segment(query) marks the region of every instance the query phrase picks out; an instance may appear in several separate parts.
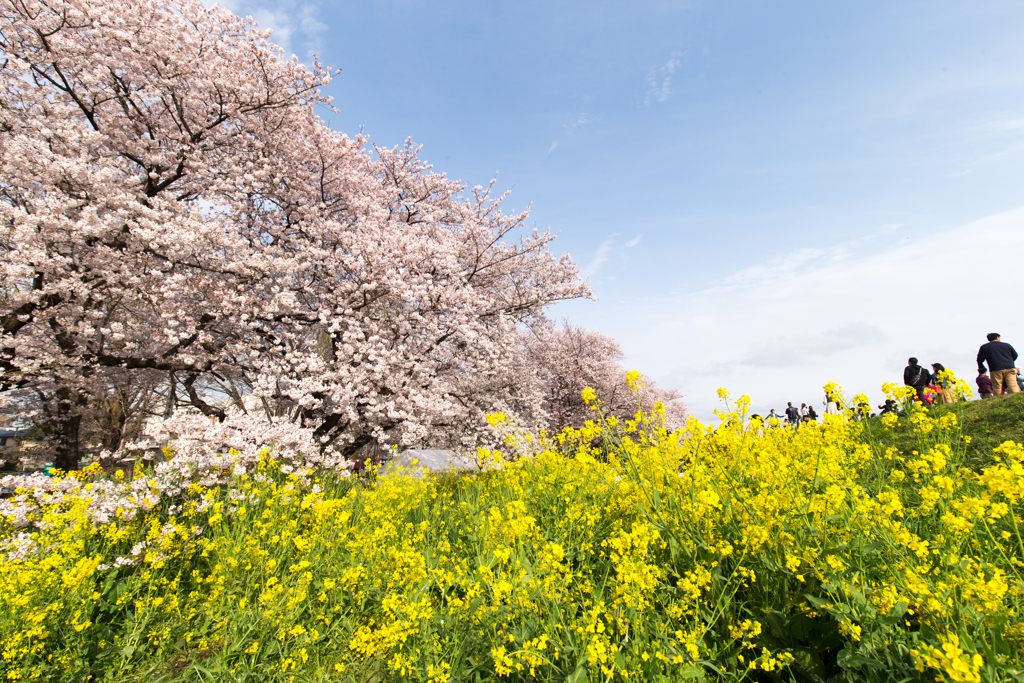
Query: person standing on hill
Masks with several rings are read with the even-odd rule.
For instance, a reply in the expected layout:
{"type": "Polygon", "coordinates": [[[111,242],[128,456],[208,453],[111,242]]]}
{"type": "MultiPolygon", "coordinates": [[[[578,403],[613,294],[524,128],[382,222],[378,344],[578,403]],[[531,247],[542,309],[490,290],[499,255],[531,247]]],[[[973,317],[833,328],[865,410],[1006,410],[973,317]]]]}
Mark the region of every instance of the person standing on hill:
{"type": "Polygon", "coordinates": [[[1006,380],[1008,393],[1016,393],[1020,391],[1016,381],[1016,373],[1015,364],[1018,354],[1010,344],[1002,342],[998,333],[991,333],[987,335],[988,342],[980,347],[977,357],[978,368],[980,373],[985,371],[985,365],[987,361],[993,393],[998,396],[1003,393],[1004,380],[1006,380]]]}
{"type": "Polygon", "coordinates": [[[991,380],[987,374],[987,371],[981,370],[976,380],[979,391],[980,398],[983,399],[989,398],[993,395],[992,390],[992,384],[991,380]]]}
{"type": "Polygon", "coordinates": [[[916,390],[918,398],[922,404],[926,404],[926,398],[923,390],[928,386],[931,380],[930,374],[926,369],[919,365],[917,357],[912,357],[908,359],[908,365],[904,371],[904,381],[905,385],[912,387],[916,390]]]}

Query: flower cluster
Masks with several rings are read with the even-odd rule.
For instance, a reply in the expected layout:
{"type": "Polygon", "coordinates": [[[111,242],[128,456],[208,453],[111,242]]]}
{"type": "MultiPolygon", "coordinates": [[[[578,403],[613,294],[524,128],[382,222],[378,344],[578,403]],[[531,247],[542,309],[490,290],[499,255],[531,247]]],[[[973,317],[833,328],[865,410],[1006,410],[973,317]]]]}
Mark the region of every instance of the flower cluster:
{"type": "MultiPolygon", "coordinates": [[[[1024,495],[1024,446],[1007,441],[976,469],[966,467],[958,417],[911,404],[893,420],[853,420],[852,411],[787,430],[748,425],[746,396],[726,405],[716,426],[692,419],[670,434],[657,407],[625,419],[603,418],[598,397],[588,394],[594,417],[581,428],[528,438],[503,414],[489,416],[506,447],[480,454],[482,472],[418,477],[396,473],[340,478],[334,462],[290,457],[305,441],[274,447],[218,426],[174,454],[210,463],[175,492],[166,489],[132,515],[113,514],[106,522],[94,512],[99,481],[58,480],[27,517],[7,516],[0,579],[15,590],[0,592],[0,653],[10,679],[82,680],[98,669],[136,676],[177,661],[238,680],[682,680],[903,680],[1008,681],[1024,666],[1023,553],[1019,514],[1024,495]]],[[[629,385],[639,392],[642,378],[631,375],[629,385]]]]}
{"type": "Polygon", "coordinates": [[[308,472],[313,468],[335,472],[346,478],[353,463],[317,441],[312,432],[289,421],[279,419],[272,422],[238,412],[231,412],[225,421],[219,422],[214,418],[184,414],[153,425],[151,436],[157,441],[171,443],[164,450],[169,458],[148,471],[138,468],[130,478],[120,471],[112,478],[97,477],[101,470],[97,463],[67,476],[50,477],[39,473],[29,475],[8,475],[0,478],[0,487],[15,490],[15,495],[0,501],[0,514],[8,524],[21,528],[38,522],[43,511],[52,514],[74,502],[84,501],[86,514],[96,523],[130,520],[140,511],[150,510],[161,504],[185,494],[196,484],[207,487],[223,484],[250,471],[271,448],[286,470],[308,472]]]}

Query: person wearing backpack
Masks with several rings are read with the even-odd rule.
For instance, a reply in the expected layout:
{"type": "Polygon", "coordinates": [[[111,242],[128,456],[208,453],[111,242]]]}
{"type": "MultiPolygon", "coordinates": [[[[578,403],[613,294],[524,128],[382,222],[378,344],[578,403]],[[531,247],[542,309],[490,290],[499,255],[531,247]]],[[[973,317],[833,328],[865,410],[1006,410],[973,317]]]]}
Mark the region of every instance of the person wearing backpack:
{"type": "Polygon", "coordinates": [[[931,382],[931,375],[926,369],[919,365],[917,357],[912,357],[908,359],[908,364],[904,371],[904,382],[906,386],[913,387],[916,391],[918,398],[922,404],[927,404],[924,390],[931,382]]]}

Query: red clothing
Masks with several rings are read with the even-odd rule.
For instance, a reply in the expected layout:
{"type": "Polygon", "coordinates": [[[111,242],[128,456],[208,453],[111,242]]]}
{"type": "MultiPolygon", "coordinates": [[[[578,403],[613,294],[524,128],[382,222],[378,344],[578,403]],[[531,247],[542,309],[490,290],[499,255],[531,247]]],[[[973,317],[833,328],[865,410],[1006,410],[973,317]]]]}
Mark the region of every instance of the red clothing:
{"type": "Polygon", "coordinates": [[[979,375],[976,380],[980,394],[989,394],[993,393],[991,381],[990,377],[987,375],[979,375]]]}

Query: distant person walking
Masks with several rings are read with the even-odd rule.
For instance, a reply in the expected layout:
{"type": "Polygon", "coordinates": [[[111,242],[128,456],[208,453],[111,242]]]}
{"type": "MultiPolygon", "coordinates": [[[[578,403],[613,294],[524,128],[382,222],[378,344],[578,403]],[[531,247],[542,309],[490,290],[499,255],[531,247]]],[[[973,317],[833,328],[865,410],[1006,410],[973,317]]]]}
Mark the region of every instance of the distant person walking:
{"type": "Polygon", "coordinates": [[[988,342],[980,347],[977,357],[978,368],[980,373],[985,371],[985,365],[987,361],[993,394],[998,395],[1004,393],[1003,386],[1005,380],[1008,393],[1016,393],[1020,391],[1016,378],[1015,362],[1018,357],[1017,353],[1010,344],[1002,342],[998,333],[991,333],[987,335],[988,342]]]}
{"type": "Polygon", "coordinates": [[[927,370],[918,364],[918,360],[915,356],[908,359],[908,365],[904,371],[904,382],[906,386],[913,387],[916,391],[918,398],[923,405],[927,403],[924,390],[929,385],[931,378],[927,370]]]}
{"type": "Polygon", "coordinates": [[[986,370],[982,369],[976,379],[976,383],[978,387],[981,399],[985,399],[990,397],[993,395],[992,388],[992,382],[988,375],[986,370]]]}
{"type": "Polygon", "coordinates": [[[807,406],[807,414],[805,418],[806,421],[817,421],[817,414],[814,409],[812,405],[807,406]]]}
{"type": "Polygon", "coordinates": [[[790,425],[796,428],[799,424],[801,419],[800,410],[793,406],[792,402],[788,402],[785,412],[790,425]]]}

